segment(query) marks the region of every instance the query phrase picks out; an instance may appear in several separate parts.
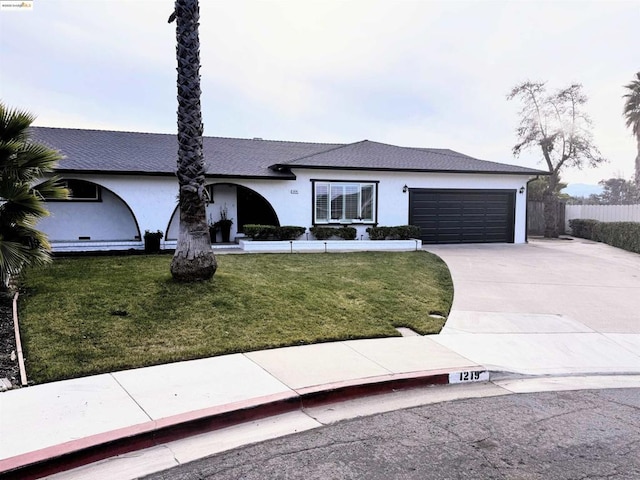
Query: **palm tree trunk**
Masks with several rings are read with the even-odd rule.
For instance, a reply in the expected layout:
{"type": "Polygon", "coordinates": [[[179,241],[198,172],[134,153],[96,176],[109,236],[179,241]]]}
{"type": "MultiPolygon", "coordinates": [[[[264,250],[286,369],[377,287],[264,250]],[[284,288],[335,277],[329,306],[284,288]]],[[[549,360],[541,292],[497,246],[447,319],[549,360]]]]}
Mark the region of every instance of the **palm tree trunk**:
{"type": "Polygon", "coordinates": [[[199,70],[200,69],[198,28],[199,24],[199,9],[198,0],[176,0],[175,7],[177,47],[178,127],[178,158],[177,175],[179,183],[179,203],[180,215],[178,240],[171,266],[171,272],[174,279],[180,281],[196,281],[210,279],[216,271],[217,265],[211,246],[205,208],[203,142],[202,137],[203,130],[200,99],[201,94],[199,70]]]}

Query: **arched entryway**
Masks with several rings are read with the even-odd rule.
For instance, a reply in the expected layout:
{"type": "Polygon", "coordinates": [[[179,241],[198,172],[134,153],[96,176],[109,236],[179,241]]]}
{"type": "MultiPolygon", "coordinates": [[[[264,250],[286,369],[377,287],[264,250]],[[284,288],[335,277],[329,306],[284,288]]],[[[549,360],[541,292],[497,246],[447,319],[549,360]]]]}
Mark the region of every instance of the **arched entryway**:
{"type": "MultiPolygon", "coordinates": [[[[206,209],[208,223],[212,224],[221,219],[224,210],[228,218],[232,220],[231,237],[232,241],[238,233],[242,233],[243,226],[249,224],[275,225],[279,227],[280,223],[275,211],[272,206],[264,197],[254,190],[238,184],[224,182],[207,184],[206,188],[209,198],[209,202],[206,209]]],[[[179,225],[179,214],[177,206],[169,223],[166,237],[167,241],[177,240],[179,225]]],[[[219,233],[216,241],[221,241],[219,233]]]]}
{"type": "Polygon", "coordinates": [[[38,224],[38,229],[46,233],[50,241],[54,242],[83,241],[135,241],[141,238],[138,223],[129,205],[119,196],[112,191],[96,183],[84,180],[74,179],[63,179],[62,181],[68,188],[70,192],[69,198],[65,200],[46,199],[46,205],[51,215],[42,219],[38,224]]]}
{"type": "Polygon", "coordinates": [[[241,232],[243,226],[249,224],[271,225],[280,226],[279,221],[274,209],[268,201],[260,194],[246,187],[238,185],[237,190],[238,223],[241,232]]]}

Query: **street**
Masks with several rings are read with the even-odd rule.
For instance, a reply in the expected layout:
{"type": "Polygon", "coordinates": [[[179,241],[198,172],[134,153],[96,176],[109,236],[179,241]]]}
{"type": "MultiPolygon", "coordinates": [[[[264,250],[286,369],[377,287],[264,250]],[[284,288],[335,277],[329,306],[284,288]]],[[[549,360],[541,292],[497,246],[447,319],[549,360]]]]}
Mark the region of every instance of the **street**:
{"type": "Polygon", "coordinates": [[[640,389],[611,389],[510,395],[439,403],[356,419],[230,451],[146,477],[150,480],[225,479],[491,479],[640,479],[640,389]]]}

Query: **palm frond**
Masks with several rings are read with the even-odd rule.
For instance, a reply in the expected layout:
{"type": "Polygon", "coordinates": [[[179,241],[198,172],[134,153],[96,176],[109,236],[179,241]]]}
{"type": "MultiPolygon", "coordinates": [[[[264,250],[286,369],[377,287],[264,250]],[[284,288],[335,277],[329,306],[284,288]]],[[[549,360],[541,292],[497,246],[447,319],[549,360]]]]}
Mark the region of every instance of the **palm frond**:
{"type": "Polygon", "coordinates": [[[629,91],[622,97],[626,99],[624,104],[623,113],[626,122],[626,126],[632,129],[633,134],[640,138],[640,72],[636,72],[636,79],[624,87],[629,91]]]}
{"type": "Polygon", "coordinates": [[[67,199],[68,191],[59,182],[58,177],[42,178],[50,175],[62,157],[58,152],[46,146],[32,142],[29,137],[29,127],[35,118],[32,114],[20,110],[7,108],[0,101],[0,200],[0,268],[0,280],[5,288],[11,277],[15,277],[27,265],[40,265],[50,260],[51,246],[46,235],[36,228],[38,221],[49,214],[46,205],[45,198],[67,199]]]}
{"type": "Polygon", "coordinates": [[[29,137],[28,127],[32,124],[36,117],[29,112],[22,110],[8,108],[0,101],[0,142],[14,141],[21,142],[27,141],[29,137]]]}

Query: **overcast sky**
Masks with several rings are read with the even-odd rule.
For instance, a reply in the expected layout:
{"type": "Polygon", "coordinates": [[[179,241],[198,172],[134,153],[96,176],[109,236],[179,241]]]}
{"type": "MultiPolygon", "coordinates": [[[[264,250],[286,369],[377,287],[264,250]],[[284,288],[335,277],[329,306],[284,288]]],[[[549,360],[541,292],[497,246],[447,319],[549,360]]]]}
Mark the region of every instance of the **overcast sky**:
{"type": "MultiPolygon", "coordinates": [[[[594,121],[594,140],[609,163],[595,170],[566,170],[563,177],[571,183],[594,183],[613,176],[632,177],[636,143],[622,116],[624,87],[640,69],[640,0],[616,1],[504,1],[294,0],[201,0],[202,105],[205,135],[230,137],[346,143],[367,139],[404,146],[448,148],[482,159],[542,168],[537,150],[514,158],[510,149],[514,146],[519,104],[505,99],[512,86],[527,79],[547,81],[551,90],[579,81],[590,99],[586,109],[594,121]]],[[[9,106],[27,109],[38,115],[35,125],[171,133],[176,132],[175,25],[166,23],[173,8],[172,0],[34,0],[32,11],[0,11],[0,98],[9,106]]]]}

